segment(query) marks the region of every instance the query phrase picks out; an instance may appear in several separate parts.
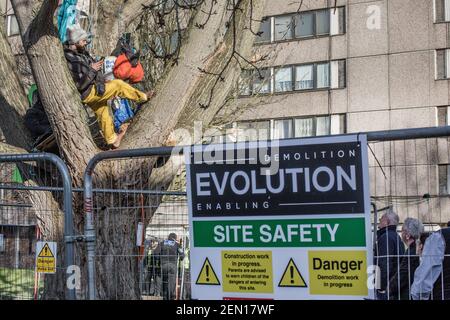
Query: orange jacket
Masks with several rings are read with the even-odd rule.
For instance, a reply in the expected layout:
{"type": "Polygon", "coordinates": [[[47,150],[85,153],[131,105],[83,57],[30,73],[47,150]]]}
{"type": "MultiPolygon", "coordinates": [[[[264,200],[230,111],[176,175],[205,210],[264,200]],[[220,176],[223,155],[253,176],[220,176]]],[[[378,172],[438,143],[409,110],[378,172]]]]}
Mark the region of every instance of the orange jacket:
{"type": "Polygon", "coordinates": [[[125,54],[120,54],[117,59],[114,66],[114,75],[116,79],[128,80],[132,84],[137,83],[142,81],[144,77],[144,70],[140,62],[134,67],[133,67],[125,54]]]}

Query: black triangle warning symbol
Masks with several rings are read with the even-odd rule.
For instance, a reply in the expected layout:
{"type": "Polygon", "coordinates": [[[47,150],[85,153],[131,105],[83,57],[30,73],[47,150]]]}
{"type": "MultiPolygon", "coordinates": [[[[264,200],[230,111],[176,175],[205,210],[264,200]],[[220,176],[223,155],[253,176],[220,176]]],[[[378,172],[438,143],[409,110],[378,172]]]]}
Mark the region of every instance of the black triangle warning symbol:
{"type": "Polygon", "coordinates": [[[299,271],[292,258],[291,258],[284,272],[278,285],[278,287],[302,287],[306,289],[307,285],[305,281],[299,271]]]}
{"type": "Polygon", "coordinates": [[[39,258],[54,258],[54,256],[49,246],[48,247],[48,242],[47,244],[46,242],[44,246],[38,255],[39,258]]]}
{"type": "Polygon", "coordinates": [[[220,285],[220,282],[215,272],[214,271],[208,258],[206,258],[204,263],[202,267],[196,282],[197,285],[220,285]]]}

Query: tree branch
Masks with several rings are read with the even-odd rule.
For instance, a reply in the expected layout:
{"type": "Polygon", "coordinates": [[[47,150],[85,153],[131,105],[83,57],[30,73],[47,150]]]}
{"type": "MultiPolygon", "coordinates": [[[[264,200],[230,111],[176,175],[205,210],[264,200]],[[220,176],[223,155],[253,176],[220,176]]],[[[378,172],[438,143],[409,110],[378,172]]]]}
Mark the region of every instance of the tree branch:
{"type": "Polygon", "coordinates": [[[123,22],[125,26],[127,26],[141,15],[142,15],[144,6],[149,6],[160,0],[125,0],[122,15],[123,22]]]}
{"type": "Polygon", "coordinates": [[[26,150],[6,143],[0,142],[0,154],[23,154],[28,153],[26,150]]]}

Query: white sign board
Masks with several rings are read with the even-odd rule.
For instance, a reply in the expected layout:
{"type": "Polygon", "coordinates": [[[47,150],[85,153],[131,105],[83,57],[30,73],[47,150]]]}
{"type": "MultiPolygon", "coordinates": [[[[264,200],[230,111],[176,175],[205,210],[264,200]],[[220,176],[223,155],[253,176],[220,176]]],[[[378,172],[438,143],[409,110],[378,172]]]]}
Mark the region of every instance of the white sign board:
{"type": "Polygon", "coordinates": [[[372,298],[373,291],[367,287],[368,266],[372,264],[372,254],[367,144],[365,135],[348,135],[344,136],[214,145],[199,145],[186,148],[185,152],[187,168],[187,188],[189,207],[189,219],[192,240],[191,250],[192,299],[355,299],[372,298]]]}

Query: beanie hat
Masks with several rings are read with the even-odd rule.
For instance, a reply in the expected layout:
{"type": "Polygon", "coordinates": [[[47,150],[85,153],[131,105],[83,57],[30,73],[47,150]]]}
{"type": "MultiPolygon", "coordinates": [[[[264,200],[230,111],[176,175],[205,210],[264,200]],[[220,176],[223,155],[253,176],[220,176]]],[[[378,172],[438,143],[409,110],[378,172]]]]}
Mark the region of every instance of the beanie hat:
{"type": "Polygon", "coordinates": [[[67,28],[67,40],[69,44],[75,44],[82,40],[87,40],[89,37],[88,33],[84,30],[78,25],[74,25],[70,26],[67,28]]]}
{"type": "Polygon", "coordinates": [[[177,237],[176,233],[170,233],[168,237],[169,240],[175,240],[176,242],[177,237]]]}

